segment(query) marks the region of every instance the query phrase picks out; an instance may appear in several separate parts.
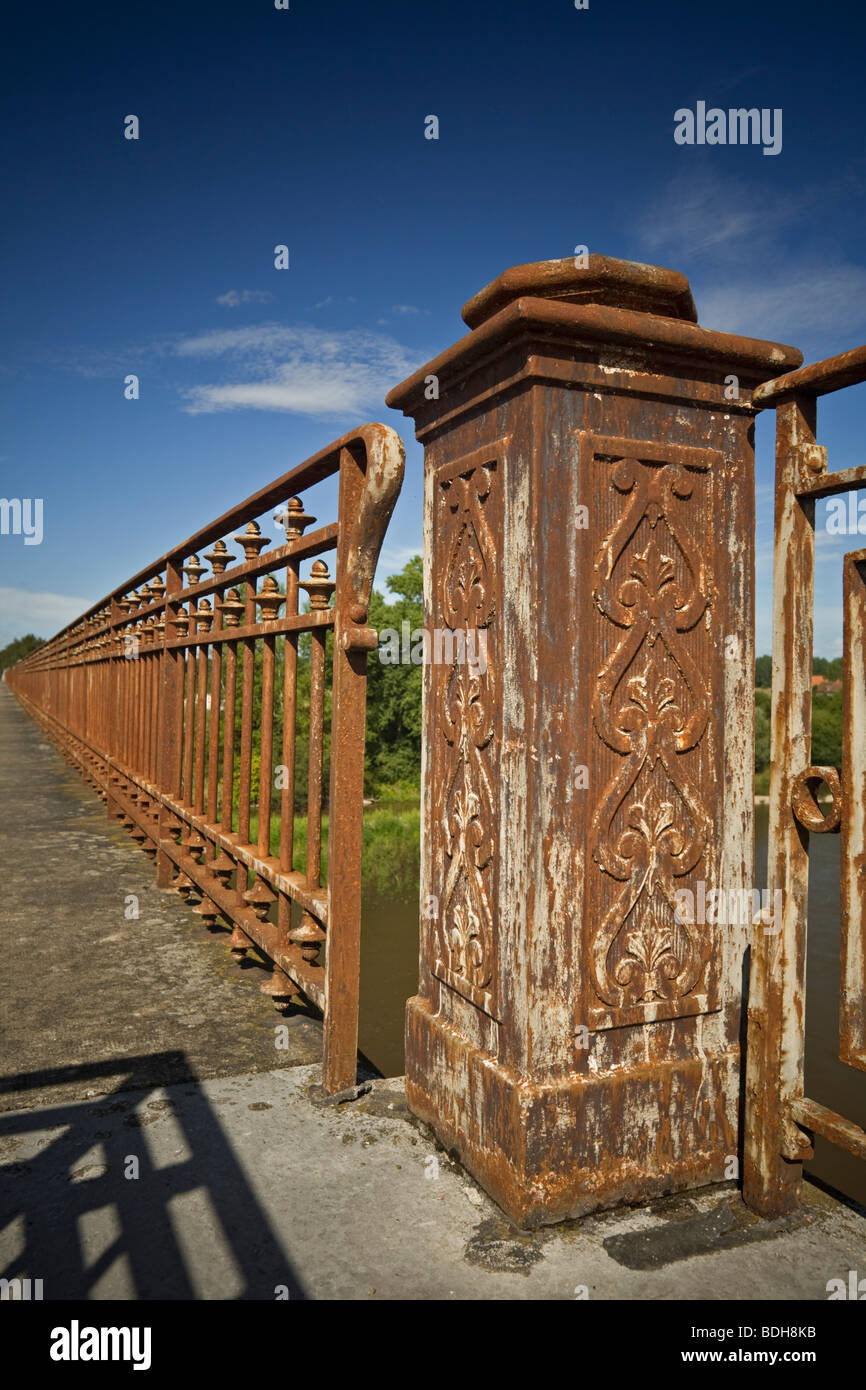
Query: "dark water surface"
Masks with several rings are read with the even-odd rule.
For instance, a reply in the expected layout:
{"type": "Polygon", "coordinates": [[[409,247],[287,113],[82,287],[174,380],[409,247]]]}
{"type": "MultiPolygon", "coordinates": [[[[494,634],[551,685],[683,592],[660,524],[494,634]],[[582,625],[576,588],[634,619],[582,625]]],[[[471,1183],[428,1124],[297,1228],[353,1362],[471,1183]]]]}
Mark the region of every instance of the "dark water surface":
{"type": "MultiPolygon", "coordinates": [[[[806,1095],[866,1128],[866,1075],[839,1062],[838,1056],[839,988],[839,836],[814,834],[811,838],[807,998],[806,1095]]],[[[419,902],[415,861],[394,877],[402,882],[402,894],[389,896],[373,893],[365,894],[362,939],[360,1049],[384,1075],[402,1075],[404,1068],[403,1021],[406,1001],[418,988],[419,902]]],[[[808,1171],[857,1200],[866,1203],[866,1164],[819,1138],[808,1171]]],[[[756,806],[755,885],[766,887],[768,807],[756,806]]]]}

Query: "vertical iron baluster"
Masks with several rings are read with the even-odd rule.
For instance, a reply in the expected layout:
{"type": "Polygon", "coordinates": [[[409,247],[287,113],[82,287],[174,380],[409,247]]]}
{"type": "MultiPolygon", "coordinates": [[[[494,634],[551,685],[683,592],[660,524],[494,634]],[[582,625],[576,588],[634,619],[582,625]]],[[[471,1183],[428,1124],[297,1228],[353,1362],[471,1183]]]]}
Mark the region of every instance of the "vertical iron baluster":
{"type": "MultiPolygon", "coordinates": [[[[252,738],[255,662],[255,636],[244,638],[242,654],[241,733],[241,765],[239,799],[239,823],[238,832],[241,843],[248,844],[250,839],[250,810],[252,755],[252,738]]],[[[250,521],[244,533],[233,538],[244,548],[245,559],[249,562],[256,559],[263,548],[269,543],[269,539],[261,536],[259,527],[255,521],[250,521]]],[[[256,618],[255,607],[256,584],[254,576],[247,579],[244,618],[244,627],[254,627],[256,618]]]]}
{"type": "MultiPolygon", "coordinates": [[[[208,764],[207,819],[213,825],[217,825],[220,819],[218,801],[223,652],[223,643],[215,642],[211,650],[210,715],[208,726],[208,764]]],[[[220,538],[204,558],[210,562],[215,577],[221,576],[233,558],[228,552],[224,542],[220,538]]],[[[223,591],[217,590],[214,597],[213,633],[219,633],[223,627],[222,607],[223,591]]],[[[229,724],[226,719],[224,738],[228,741],[229,724]]]]}
{"type": "MultiPolygon", "coordinates": [[[[208,694],[208,645],[203,643],[198,648],[196,661],[197,667],[197,692],[195,746],[194,798],[193,807],[196,814],[202,815],[204,811],[204,795],[206,752],[205,744],[208,694]]],[[[198,634],[209,633],[213,617],[210,602],[205,598],[201,598],[196,611],[196,626],[198,634]]]]}
{"type": "MultiPolygon", "coordinates": [[[[261,859],[270,858],[271,791],[273,771],[273,735],[275,636],[265,633],[263,639],[259,793],[259,815],[257,851],[261,859]]],[[[261,608],[261,624],[271,623],[277,619],[284,600],[273,575],[267,575],[255,603],[261,608]]]]}
{"type": "MultiPolygon", "coordinates": [[[[297,689],[298,632],[286,632],[284,652],[282,752],[283,779],[280,816],[280,867],[283,872],[291,872],[293,868],[297,689]]],[[[300,539],[306,527],[313,524],[317,518],[305,512],[300,497],[291,497],[283,512],[276,514],[274,518],[284,526],[288,546],[300,539]]],[[[286,617],[298,615],[299,581],[299,560],[289,557],[286,570],[286,617]]],[[[281,892],[278,896],[278,925],[287,933],[291,923],[291,898],[281,892]]]]}
{"type": "MultiPolygon", "coordinates": [[[[306,885],[308,889],[320,887],[321,863],[321,834],[325,651],[327,629],[314,627],[311,632],[310,712],[306,865],[306,885]]],[[[297,928],[289,933],[290,940],[301,948],[302,957],[309,964],[317,963],[318,952],[325,937],[320,922],[306,909],[297,928]]],[[[319,558],[312,566],[311,577],[299,585],[309,593],[311,613],[327,610],[335,586],[328,576],[327,564],[319,558]]]]}

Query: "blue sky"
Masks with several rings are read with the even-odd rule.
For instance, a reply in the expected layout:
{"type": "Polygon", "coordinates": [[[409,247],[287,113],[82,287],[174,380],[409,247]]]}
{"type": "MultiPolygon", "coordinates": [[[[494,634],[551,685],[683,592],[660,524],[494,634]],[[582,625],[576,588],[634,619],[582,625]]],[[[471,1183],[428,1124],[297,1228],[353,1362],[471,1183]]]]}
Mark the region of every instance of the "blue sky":
{"type": "MultiPolygon", "coordinates": [[[[731,2],[707,10],[690,0],[595,0],[582,12],[569,0],[421,4],[299,0],[279,12],[270,0],[75,6],[48,1],[7,16],[3,84],[0,372],[0,493],[44,499],[44,542],[0,535],[0,645],[30,629],[47,636],[183,536],[363,419],[380,419],[400,430],[407,444],[407,479],[380,563],[378,585],[420,548],[422,455],[408,422],[383,406],[386,390],[462,334],[461,303],[509,265],[571,254],[574,247],[677,268],[689,276],[703,325],[791,342],[812,362],[866,339],[862,61],[866,20],[854,0],[812,5],[731,2]],[[754,146],[687,147],[673,140],[674,111],[706,104],[783,109],[783,146],[775,157],[754,146]],[[274,270],[273,247],[289,245],[291,269],[274,270]],[[141,377],[140,400],[123,399],[127,373],[141,377]],[[140,119],[140,140],[123,139],[124,116],[140,119]],[[424,139],[424,118],[439,116],[440,140],[424,139]]],[[[758,419],[758,651],[768,650],[772,521],[772,418],[758,419]]],[[[819,529],[816,652],[834,656],[841,648],[839,556],[866,538],[834,537],[819,529]]],[[[866,387],[827,397],[818,415],[833,469],[860,463],[866,387]]]]}

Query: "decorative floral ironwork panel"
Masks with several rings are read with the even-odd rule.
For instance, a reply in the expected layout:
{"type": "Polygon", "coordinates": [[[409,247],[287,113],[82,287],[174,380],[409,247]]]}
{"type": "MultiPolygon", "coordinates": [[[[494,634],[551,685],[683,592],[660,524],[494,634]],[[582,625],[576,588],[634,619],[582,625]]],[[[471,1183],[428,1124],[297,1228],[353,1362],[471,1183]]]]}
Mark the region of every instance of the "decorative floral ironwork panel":
{"type": "Polygon", "coordinates": [[[496,958],[491,900],[495,853],[495,817],[491,762],[494,752],[495,671],[486,639],[496,615],[493,572],[494,544],[487,511],[497,480],[497,460],[487,451],[441,469],[435,480],[435,526],[444,561],[437,577],[433,608],[444,628],[434,635],[434,661],[438,644],[445,647],[445,660],[434,668],[440,744],[439,751],[443,841],[446,858],[433,974],[496,1019],[496,958]]]}
{"type": "Polygon", "coordinates": [[[594,471],[595,494],[604,510],[604,535],[593,566],[593,598],[601,620],[601,654],[592,706],[593,729],[606,750],[596,762],[606,771],[591,822],[587,901],[590,907],[590,1022],[601,1028],[715,1009],[716,964],[711,929],[678,910],[677,890],[710,875],[705,851],[713,833],[713,763],[706,746],[710,722],[709,669],[719,639],[710,626],[715,592],[700,532],[713,524],[709,470],[720,457],[712,451],[584,436],[584,464],[607,470],[607,488],[594,471]]]}

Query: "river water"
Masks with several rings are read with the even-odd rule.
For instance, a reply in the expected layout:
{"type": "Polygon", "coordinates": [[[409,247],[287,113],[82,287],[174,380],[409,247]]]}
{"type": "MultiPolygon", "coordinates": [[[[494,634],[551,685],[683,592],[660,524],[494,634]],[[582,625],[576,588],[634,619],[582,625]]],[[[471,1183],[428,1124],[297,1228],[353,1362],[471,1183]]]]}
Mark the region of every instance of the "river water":
{"type": "MultiPolygon", "coordinates": [[[[807,1001],[806,1094],[866,1128],[866,1074],[841,1064],[838,1058],[839,978],[839,836],[814,834],[811,838],[807,1001]]],[[[360,1050],[384,1075],[400,1075],[404,1072],[403,1021],[406,1000],[417,990],[419,909],[417,859],[410,860],[395,877],[401,886],[397,894],[365,895],[362,940],[360,1026],[360,1050]]],[[[866,1163],[818,1138],[814,1158],[806,1170],[854,1199],[866,1204],[866,1163]]],[[[756,806],[755,886],[766,887],[768,807],[756,806]]]]}

